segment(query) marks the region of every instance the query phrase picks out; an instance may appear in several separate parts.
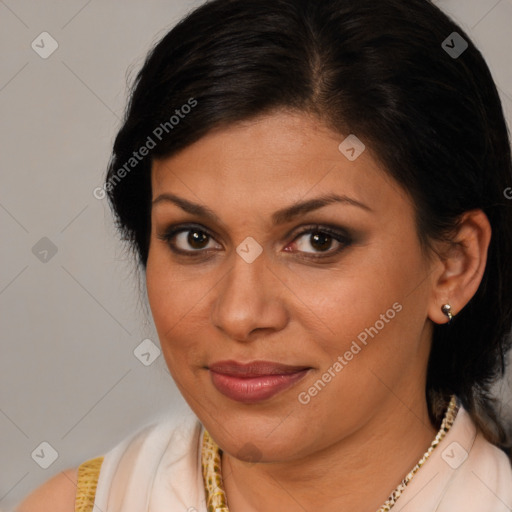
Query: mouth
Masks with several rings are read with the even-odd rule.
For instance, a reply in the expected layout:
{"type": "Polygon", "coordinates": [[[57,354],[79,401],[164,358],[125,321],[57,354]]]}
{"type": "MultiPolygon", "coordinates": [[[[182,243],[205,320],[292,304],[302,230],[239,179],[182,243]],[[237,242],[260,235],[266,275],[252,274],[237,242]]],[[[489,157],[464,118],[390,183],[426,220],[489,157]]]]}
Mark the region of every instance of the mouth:
{"type": "Polygon", "coordinates": [[[234,361],[221,361],[213,364],[208,367],[213,385],[221,394],[235,401],[246,403],[254,403],[266,400],[289,388],[304,378],[311,368],[307,366],[293,366],[267,361],[256,361],[248,363],[241,363],[234,361]]]}

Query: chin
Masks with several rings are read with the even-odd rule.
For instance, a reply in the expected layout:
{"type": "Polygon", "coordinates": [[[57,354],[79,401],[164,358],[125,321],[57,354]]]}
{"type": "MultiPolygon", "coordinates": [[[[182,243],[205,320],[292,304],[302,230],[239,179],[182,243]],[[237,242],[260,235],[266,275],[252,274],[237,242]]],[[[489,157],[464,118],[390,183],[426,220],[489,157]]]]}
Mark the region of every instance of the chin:
{"type": "Polygon", "coordinates": [[[217,416],[214,411],[209,411],[210,415],[206,416],[203,423],[210,434],[220,447],[231,456],[248,463],[265,462],[282,462],[299,458],[298,447],[315,443],[314,439],[308,439],[312,432],[303,426],[308,423],[296,418],[293,422],[281,408],[281,413],[269,418],[269,415],[259,416],[250,410],[246,415],[239,412],[227,413],[217,416]]]}

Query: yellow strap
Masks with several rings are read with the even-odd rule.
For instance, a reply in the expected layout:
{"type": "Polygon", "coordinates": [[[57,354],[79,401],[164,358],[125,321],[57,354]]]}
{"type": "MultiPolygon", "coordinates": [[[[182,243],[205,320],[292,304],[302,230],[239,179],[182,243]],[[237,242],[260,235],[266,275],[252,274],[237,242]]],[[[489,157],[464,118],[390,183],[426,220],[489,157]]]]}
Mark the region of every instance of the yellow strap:
{"type": "Polygon", "coordinates": [[[103,455],[86,461],[80,465],[78,469],[77,490],[75,502],[75,512],[93,512],[96,490],[101,467],[103,460],[103,455]]]}

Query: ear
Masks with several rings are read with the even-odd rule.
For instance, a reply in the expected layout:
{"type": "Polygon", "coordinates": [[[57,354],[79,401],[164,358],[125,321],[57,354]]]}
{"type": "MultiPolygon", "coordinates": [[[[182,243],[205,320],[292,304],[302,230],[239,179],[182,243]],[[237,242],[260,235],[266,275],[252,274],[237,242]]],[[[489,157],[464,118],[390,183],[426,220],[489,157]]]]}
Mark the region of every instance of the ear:
{"type": "Polygon", "coordinates": [[[439,258],[437,264],[438,268],[433,275],[432,288],[432,294],[428,308],[428,317],[435,323],[440,324],[447,323],[450,319],[442,312],[441,307],[445,304],[450,304],[452,316],[456,316],[465,306],[475,294],[481,282],[486,266],[488,249],[492,231],[488,218],[481,209],[468,211],[462,215],[459,225],[448,248],[444,242],[444,248],[438,250],[439,258]]]}

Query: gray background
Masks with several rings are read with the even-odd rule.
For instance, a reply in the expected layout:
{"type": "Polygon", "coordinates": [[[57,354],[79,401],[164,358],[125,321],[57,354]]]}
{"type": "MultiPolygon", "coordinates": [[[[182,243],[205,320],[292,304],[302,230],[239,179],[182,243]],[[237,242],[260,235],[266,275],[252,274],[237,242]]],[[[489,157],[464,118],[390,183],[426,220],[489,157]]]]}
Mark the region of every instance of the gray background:
{"type": "MultiPolygon", "coordinates": [[[[92,192],[101,182],[126,100],[127,81],[133,78],[150,46],[186,13],[201,2],[182,0],[139,1],[59,0],[50,1],[0,0],[0,150],[2,169],[0,175],[0,222],[1,230],[0,313],[2,336],[0,363],[0,509],[13,508],[28,492],[59,472],[105,452],[134,430],[171,410],[179,414],[186,406],[170,377],[162,356],[156,358],[158,343],[133,264],[117,239],[106,200],[96,200],[92,192]],[[48,49],[50,40],[41,43],[39,35],[46,31],[58,42],[58,50],[43,60],[31,46],[32,40],[48,49]],[[59,455],[46,470],[39,466],[50,462],[52,451],[41,442],[49,443],[59,455]]],[[[510,124],[512,117],[512,0],[444,0],[436,2],[462,25],[486,57],[498,86],[510,124]]],[[[509,383],[499,392],[508,394],[509,383]]]]}

